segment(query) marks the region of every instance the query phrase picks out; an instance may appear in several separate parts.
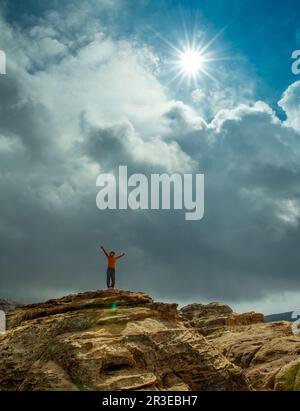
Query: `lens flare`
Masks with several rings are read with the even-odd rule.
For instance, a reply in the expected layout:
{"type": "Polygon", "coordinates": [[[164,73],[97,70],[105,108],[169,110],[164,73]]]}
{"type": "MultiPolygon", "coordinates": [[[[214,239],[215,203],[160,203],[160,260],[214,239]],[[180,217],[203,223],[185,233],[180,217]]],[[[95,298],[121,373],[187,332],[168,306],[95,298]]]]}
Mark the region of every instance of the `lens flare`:
{"type": "Polygon", "coordinates": [[[209,39],[207,37],[207,33],[201,32],[200,29],[194,30],[194,34],[189,35],[185,29],[183,35],[178,35],[178,41],[175,43],[160,35],[161,40],[167,47],[167,52],[166,65],[171,68],[170,72],[174,72],[174,76],[170,78],[169,83],[173,83],[177,79],[179,87],[183,82],[197,87],[205,77],[215,82],[218,82],[218,73],[220,69],[220,62],[226,60],[231,60],[231,56],[226,56],[222,50],[213,46],[225,29],[226,27],[209,39]]]}
{"type": "Polygon", "coordinates": [[[200,52],[196,50],[190,49],[188,49],[180,53],[179,60],[179,65],[181,66],[182,72],[189,76],[194,76],[198,74],[200,74],[199,73],[203,67],[204,63],[204,59],[202,57],[200,52]]]}

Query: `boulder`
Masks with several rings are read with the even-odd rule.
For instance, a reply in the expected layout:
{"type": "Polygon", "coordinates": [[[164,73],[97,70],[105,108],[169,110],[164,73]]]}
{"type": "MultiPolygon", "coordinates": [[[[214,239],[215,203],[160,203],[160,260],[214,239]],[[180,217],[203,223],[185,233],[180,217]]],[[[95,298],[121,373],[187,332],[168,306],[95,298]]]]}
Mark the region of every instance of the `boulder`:
{"type": "Polygon", "coordinates": [[[252,312],[240,314],[234,313],[232,309],[227,305],[216,302],[213,302],[206,305],[202,304],[192,304],[181,308],[181,313],[191,326],[198,329],[200,333],[206,336],[223,330],[223,327],[228,326],[246,325],[264,322],[264,318],[263,314],[252,312]]]}

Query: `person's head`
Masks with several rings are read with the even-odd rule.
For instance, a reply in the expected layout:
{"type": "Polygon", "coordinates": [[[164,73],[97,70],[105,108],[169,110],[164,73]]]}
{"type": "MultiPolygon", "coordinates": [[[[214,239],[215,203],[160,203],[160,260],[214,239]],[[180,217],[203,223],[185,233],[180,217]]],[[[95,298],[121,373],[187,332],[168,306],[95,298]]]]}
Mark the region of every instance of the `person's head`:
{"type": "Polygon", "coordinates": [[[116,255],[115,254],[115,252],[114,251],[110,251],[109,255],[112,256],[116,255]]]}

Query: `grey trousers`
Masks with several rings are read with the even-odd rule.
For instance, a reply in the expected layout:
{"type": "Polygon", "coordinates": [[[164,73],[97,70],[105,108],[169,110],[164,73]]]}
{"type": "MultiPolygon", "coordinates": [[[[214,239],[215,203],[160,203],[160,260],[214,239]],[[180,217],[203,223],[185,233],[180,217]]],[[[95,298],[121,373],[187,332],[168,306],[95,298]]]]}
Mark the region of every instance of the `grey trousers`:
{"type": "Polygon", "coordinates": [[[113,288],[115,285],[115,269],[113,268],[108,267],[107,270],[107,288],[113,288]]]}

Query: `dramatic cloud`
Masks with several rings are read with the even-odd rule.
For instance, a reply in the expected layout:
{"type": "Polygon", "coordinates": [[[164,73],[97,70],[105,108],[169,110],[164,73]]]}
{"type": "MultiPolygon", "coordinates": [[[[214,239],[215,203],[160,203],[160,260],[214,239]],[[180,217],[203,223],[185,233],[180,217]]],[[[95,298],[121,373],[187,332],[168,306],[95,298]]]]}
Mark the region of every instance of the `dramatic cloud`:
{"type": "Polygon", "coordinates": [[[300,81],[297,81],[290,86],[285,92],[279,104],[286,113],[287,117],[286,125],[294,128],[300,132],[300,118],[299,114],[300,110],[300,81]]]}
{"type": "MultiPolygon", "coordinates": [[[[236,304],[265,299],[282,291],[289,292],[300,286],[299,268],[300,214],[300,131],[299,114],[300,82],[292,84],[283,95],[279,103],[288,118],[281,120],[267,103],[253,100],[252,84],[242,93],[228,85],[221,91],[219,87],[209,94],[202,88],[193,92],[194,106],[170,98],[168,89],[159,81],[159,60],[152,49],[131,39],[114,38],[104,24],[99,28],[93,20],[88,31],[83,31],[79,11],[66,17],[65,12],[51,12],[27,28],[12,26],[3,20],[0,25],[6,29],[0,46],[7,51],[8,59],[7,75],[0,78],[0,185],[1,192],[0,217],[0,268],[1,294],[19,299],[39,299],[79,290],[104,287],[105,262],[98,249],[100,244],[128,253],[119,265],[118,282],[120,288],[145,290],[158,298],[183,302],[216,300],[231,301],[236,304]],[[99,211],[96,207],[96,176],[103,171],[115,172],[120,164],[128,165],[129,172],[200,172],[205,174],[205,219],[197,222],[186,222],[182,211],[99,211]]],[[[116,3],[107,2],[107,8],[120,6],[116,3]]]]}

